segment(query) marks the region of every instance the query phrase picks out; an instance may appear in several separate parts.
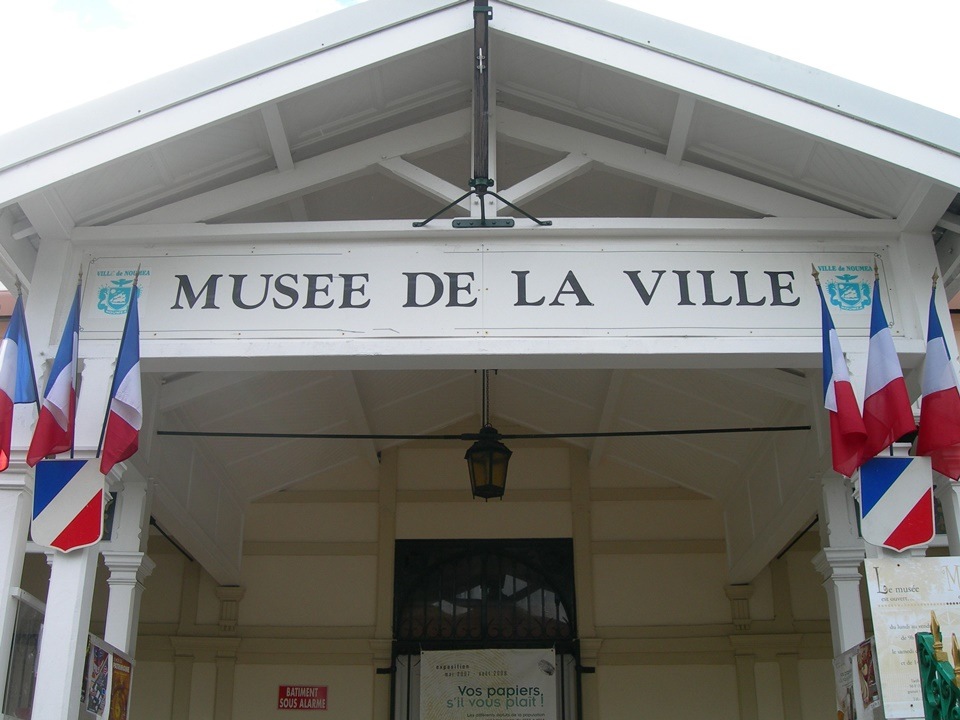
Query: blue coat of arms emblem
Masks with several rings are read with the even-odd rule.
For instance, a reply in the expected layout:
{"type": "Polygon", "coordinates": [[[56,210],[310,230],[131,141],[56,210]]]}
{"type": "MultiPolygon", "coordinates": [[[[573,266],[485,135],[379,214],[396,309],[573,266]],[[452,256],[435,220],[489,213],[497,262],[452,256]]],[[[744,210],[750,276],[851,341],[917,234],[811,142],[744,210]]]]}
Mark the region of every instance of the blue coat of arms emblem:
{"type": "Polygon", "coordinates": [[[837,275],[834,281],[826,283],[831,304],[843,310],[850,311],[857,311],[869,306],[871,302],[871,290],[869,284],[860,280],[859,276],[853,274],[837,275]]]}
{"type": "MultiPolygon", "coordinates": [[[[113,280],[110,285],[102,286],[98,293],[98,300],[97,307],[106,314],[111,315],[124,315],[129,305],[131,297],[131,292],[133,288],[132,280],[120,279],[122,280],[113,280]]],[[[138,295],[141,290],[138,287],[138,295]]]]}

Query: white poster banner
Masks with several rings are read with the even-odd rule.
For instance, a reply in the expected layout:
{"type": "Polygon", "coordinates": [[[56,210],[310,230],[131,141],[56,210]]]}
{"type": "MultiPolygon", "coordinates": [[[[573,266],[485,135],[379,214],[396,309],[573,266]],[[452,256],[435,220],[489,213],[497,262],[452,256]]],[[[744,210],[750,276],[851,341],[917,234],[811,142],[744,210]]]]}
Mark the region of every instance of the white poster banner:
{"type": "Polygon", "coordinates": [[[420,693],[421,720],[557,720],[557,691],[556,658],[554,649],[485,649],[480,650],[427,651],[422,653],[420,693]]]}
{"type": "Polygon", "coordinates": [[[915,638],[916,632],[930,632],[931,611],[935,613],[947,635],[948,628],[960,628],[960,559],[948,557],[889,558],[865,559],[865,568],[876,642],[876,649],[884,714],[888,718],[918,718],[924,715],[915,638]]]}

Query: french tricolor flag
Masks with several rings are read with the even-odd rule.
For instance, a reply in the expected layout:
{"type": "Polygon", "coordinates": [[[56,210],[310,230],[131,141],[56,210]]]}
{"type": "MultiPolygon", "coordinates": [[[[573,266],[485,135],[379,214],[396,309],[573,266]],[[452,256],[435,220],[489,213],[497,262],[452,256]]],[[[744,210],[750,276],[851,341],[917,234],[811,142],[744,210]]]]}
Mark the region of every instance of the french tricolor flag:
{"type": "Polygon", "coordinates": [[[839,339],[822,290],[818,282],[818,291],[821,299],[824,397],[824,406],[829,411],[833,469],[847,477],[851,477],[861,463],[863,446],[866,439],[866,428],[849,377],[849,372],[840,346],[839,339]]]}
{"type": "Polygon", "coordinates": [[[0,472],[9,467],[14,408],[15,404],[38,403],[38,397],[32,364],[32,359],[24,313],[22,298],[18,296],[11,318],[4,337],[0,343],[0,472]]]}
{"type": "Polygon", "coordinates": [[[138,449],[139,434],[143,419],[140,374],[138,288],[134,281],[124,327],[112,386],[101,456],[100,470],[104,475],[108,474],[115,464],[132,456],[138,449]]]}
{"type": "Polygon", "coordinates": [[[930,299],[927,347],[922,376],[922,399],[916,453],[923,456],[931,456],[933,469],[953,480],[960,478],[960,393],[957,376],[949,354],[935,304],[936,288],[934,288],[930,299]]]}
{"type": "Polygon", "coordinates": [[[863,451],[864,460],[870,459],[887,448],[901,437],[916,430],[912,408],[902,371],[881,301],[878,279],[875,277],[869,346],[868,351],[863,419],[867,435],[863,451]]]}
{"type": "Polygon", "coordinates": [[[39,415],[27,455],[27,464],[32,467],[44,458],[72,449],[74,441],[76,406],[76,379],[79,320],[80,289],[78,284],[75,296],[47,382],[39,415]]]}

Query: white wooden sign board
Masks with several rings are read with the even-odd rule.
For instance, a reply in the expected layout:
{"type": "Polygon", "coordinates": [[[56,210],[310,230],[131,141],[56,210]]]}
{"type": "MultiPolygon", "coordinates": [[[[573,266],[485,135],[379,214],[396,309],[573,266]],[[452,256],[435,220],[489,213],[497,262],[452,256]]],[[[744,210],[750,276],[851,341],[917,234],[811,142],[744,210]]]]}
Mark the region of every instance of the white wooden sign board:
{"type": "MultiPolygon", "coordinates": [[[[80,327],[87,337],[119,335],[135,269],[139,266],[141,329],[144,338],[362,338],[473,337],[812,336],[820,333],[820,305],[810,266],[817,265],[838,328],[852,335],[868,335],[874,261],[884,259],[872,250],[824,250],[822,245],[755,240],[731,244],[665,241],[598,241],[431,244],[404,242],[352,243],[333,245],[196,249],[180,246],[135,257],[91,257],[86,268],[80,327]]],[[[881,293],[888,320],[897,334],[898,305],[881,271],[881,293]]]]}

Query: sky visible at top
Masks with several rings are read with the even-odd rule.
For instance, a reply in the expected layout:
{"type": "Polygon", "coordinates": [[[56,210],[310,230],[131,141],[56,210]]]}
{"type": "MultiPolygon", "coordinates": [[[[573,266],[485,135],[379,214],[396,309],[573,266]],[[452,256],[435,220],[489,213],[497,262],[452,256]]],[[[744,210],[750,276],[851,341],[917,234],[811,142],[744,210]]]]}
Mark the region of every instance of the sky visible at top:
{"type": "MultiPolygon", "coordinates": [[[[140,81],[353,4],[361,0],[23,0],[5,0],[3,11],[5,33],[0,48],[0,63],[6,98],[0,117],[0,134],[140,81]]],[[[638,10],[734,40],[960,117],[960,94],[953,92],[953,51],[949,36],[960,24],[960,0],[805,0],[801,3],[760,0],[616,0],[638,10]]]]}

